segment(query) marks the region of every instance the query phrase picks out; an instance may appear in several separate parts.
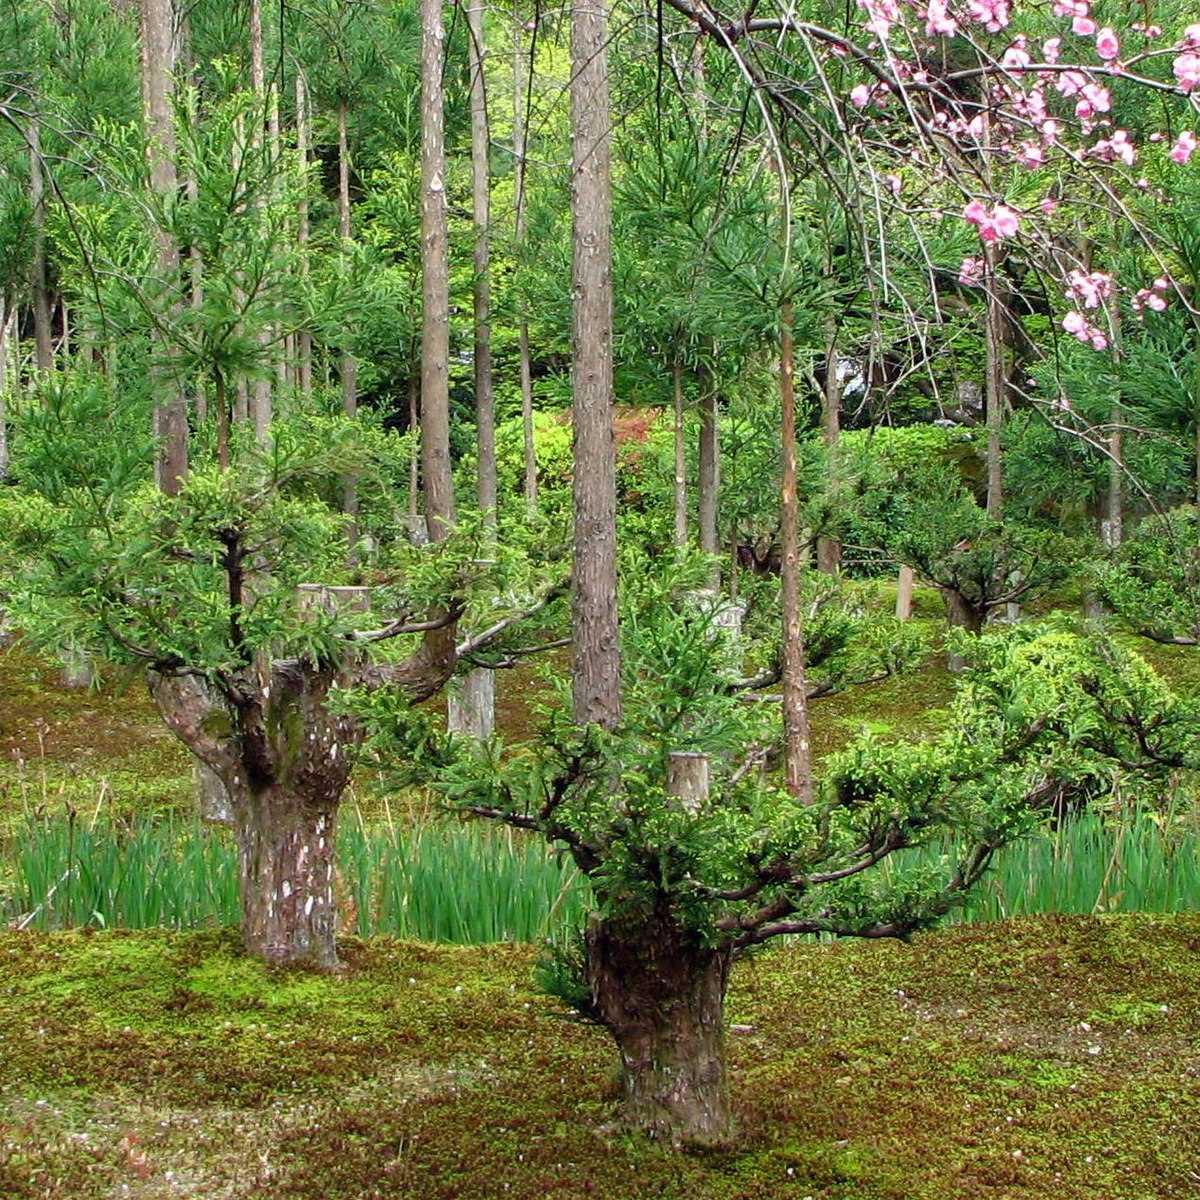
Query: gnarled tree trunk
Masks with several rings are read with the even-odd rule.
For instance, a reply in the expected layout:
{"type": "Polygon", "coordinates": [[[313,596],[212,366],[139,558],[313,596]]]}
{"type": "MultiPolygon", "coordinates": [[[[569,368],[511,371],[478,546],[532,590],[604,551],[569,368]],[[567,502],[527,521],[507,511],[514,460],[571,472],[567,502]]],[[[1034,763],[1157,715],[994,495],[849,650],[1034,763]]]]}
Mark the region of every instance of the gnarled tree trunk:
{"type": "Polygon", "coordinates": [[[237,817],[243,936],[246,951],[270,963],[282,964],[307,963],[326,970],[338,967],[335,939],[334,855],[337,800],[273,784],[260,788],[244,787],[234,790],[234,811],[237,817]]]}
{"type": "MultiPolygon", "coordinates": [[[[960,593],[948,588],[940,588],[946,606],[948,623],[951,627],[964,629],[977,636],[982,630],[986,617],[986,611],[982,611],[968,603],[960,593]]],[[[948,657],[948,669],[953,672],[962,671],[965,667],[965,661],[961,655],[950,653],[948,657]]]]}
{"type": "Polygon", "coordinates": [[[668,916],[659,914],[594,921],[587,932],[587,972],[596,1014],[616,1041],[622,1060],[622,1122],[629,1127],[676,1146],[713,1146],[728,1143],[733,1130],[725,1065],[723,1007],[730,966],[730,951],[709,948],[668,916]]]}

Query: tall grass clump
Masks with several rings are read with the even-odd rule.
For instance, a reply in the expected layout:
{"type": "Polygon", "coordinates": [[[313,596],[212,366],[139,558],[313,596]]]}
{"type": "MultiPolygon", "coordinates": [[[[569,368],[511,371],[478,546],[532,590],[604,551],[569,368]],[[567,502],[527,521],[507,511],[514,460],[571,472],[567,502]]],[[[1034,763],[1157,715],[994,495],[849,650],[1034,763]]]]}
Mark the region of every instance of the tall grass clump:
{"type": "MultiPolygon", "coordinates": [[[[540,940],[583,921],[587,892],[573,865],[518,834],[433,822],[407,826],[368,826],[361,822],[349,824],[339,833],[339,886],[348,900],[349,930],[364,936],[388,934],[410,939],[468,944],[540,940]]],[[[239,918],[237,851],[227,831],[180,819],[145,820],[128,824],[100,817],[89,824],[71,815],[31,818],[11,836],[0,857],[0,919],[19,928],[49,930],[82,926],[136,928],[159,926],[182,928],[236,924],[239,918]]]]}
{"type": "MultiPolygon", "coordinates": [[[[591,901],[587,885],[570,861],[517,832],[424,819],[412,824],[359,820],[346,822],[339,835],[339,879],[348,932],[460,944],[560,940],[583,925],[591,901]]],[[[49,930],[83,926],[132,928],[231,925],[239,920],[236,848],[227,832],[193,820],[169,819],[125,823],[97,816],[89,823],[71,815],[31,817],[0,846],[0,920],[17,928],[49,930]]],[[[1170,912],[1200,910],[1200,827],[1142,810],[1107,816],[1086,810],[1001,850],[986,881],[952,920],[974,922],[1038,913],[1170,912]]],[[[954,846],[924,848],[896,864],[896,870],[954,850],[954,846]]]]}

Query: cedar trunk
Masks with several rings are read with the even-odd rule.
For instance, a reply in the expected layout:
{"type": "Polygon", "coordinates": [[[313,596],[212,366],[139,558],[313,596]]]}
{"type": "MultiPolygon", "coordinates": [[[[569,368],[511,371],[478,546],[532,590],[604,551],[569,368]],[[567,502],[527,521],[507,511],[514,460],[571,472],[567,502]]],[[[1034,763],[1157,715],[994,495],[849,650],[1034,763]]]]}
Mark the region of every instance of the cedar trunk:
{"type": "Polygon", "coordinates": [[[573,340],[574,510],[573,633],[574,637],[573,702],[576,721],[613,727],[620,722],[620,701],[615,512],[616,498],[614,435],[612,417],[612,340],[613,316],[611,230],[610,120],[606,10],[603,0],[577,0],[572,9],[571,78],[573,265],[573,340]]]}
{"type": "Polygon", "coordinates": [[[326,970],[338,967],[335,942],[336,918],[333,885],[336,802],[297,795],[276,784],[256,790],[242,789],[235,799],[242,907],[242,930],[246,951],[270,963],[284,965],[307,963],[326,970]]]}
{"type": "Polygon", "coordinates": [[[720,1146],[731,1141],[732,1122],[725,1062],[723,1007],[730,966],[730,951],[703,946],[696,936],[665,915],[654,914],[647,918],[596,919],[587,933],[587,972],[596,1014],[615,1040],[621,1055],[622,1124],[675,1146],[720,1146]]]}

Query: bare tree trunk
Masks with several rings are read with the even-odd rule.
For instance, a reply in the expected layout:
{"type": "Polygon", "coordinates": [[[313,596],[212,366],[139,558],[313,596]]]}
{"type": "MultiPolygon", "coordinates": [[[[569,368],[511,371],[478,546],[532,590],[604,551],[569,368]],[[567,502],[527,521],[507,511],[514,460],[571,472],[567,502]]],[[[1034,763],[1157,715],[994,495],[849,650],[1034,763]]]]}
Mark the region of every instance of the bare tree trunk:
{"type": "Polygon", "coordinates": [[[685,445],[683,375],[682,361],[677,356],[673,364],[673,418],[674,464],[673,496],[674,502],[674,540],[677,547],[686,548],[688,542],[687,479],[685,445]]]}
{"type": "Polygon", "coordinates": [[[444,33],[440,0],[421,0],[422,40],[421,61],[422,83],[422,250],[423,302],[421,367],[422,470],[429,539],[437,543],[448,536],[455,517],[449,444],[448,358],[449,354],[449,263],[444,130],[444,97],[442,75],[444,33]]]}
{"type": "Polygon", "coordinates": [[[595,919],[587,932],[587,975],[596,1014],[615,1040],[621,1055],[622,1121],[629,1127],[675,1146],[721,1146],[732,1138],[732,1121],[725,1063],[723,1007],[730,966],[729,952],[705,947],[696,935],[680,927],[669,915],[654,913],[644,917],[595,919]]]}
{"type": "MultiPolygon", "coordinates": [[[[490,318],[490,163],[486,81],[486,41],[483,0],[472,0],[467,6],[471,109],[474,249],[474,371],[477,448],[477,498],[486,531],[494,537],[497,515],[497,474],[490,318]]],[[[458,690],[451,689],[448,698],[448,729],[484,741],[494,730],[494,673],[484,667],[475,667],[462,678],[458,690]]]]}
{"type": "MultiPolygon", "coordinates": [[[[303,181],[298,202],[297,227],[297,240],[300,252],[300,270],[306,278],[308,271],[307,245],[309,238],[309,209],[307,176],[309,145],[309,120],[307,90],[303,73],[298,69],[295,82],[296,126],[297,154],[303,181]]],[[[312,395],[312,341],[310,331],[302,328],[297,334],[297,380],[301,396],[306,400],[312,395]]]]}
{"type": "MultiPolygon", "coordinates": [[[[264,154],[264,118],[267,105],[263,59],[263,37],[261,0],[249,0],[249,12],[251,63],[251,87],[257,102],[251,134],[251,151],[257,158],[264,154]]],[[[250,414],[254,427],[256,440],[260,446],[269,442],[272,416],[272,400],[271,379],[263,372],[271,341],[271,332],[263,327],[256,335],[259,351],[259,371],[251,385],[250,414]]],[[[264,199],[260,196],[256,202],[260,207],[264,199]]]]}
{"type": "Polygon", "coordinates": [[[803,625],[800,596],[799,508],[797,490],[797,450],[794,383],[793,314],[792,304],[789,300],[780,307],[780,391],[782,407],[781,445],[782,463],[781,543],[782,547],[781,588],[784,666],[782,679],[784,740],[785,784],[790,794],[806,804],[812,803],[813,795],[803,625]]]}
{"type": "Polygon", "coordinates": [[[984,247],[986,300],[985,325],[985,397],[987,428],[987,494],[986,507],[988,515],[998,520],[1001,516],[1003,503],[1002,442],[1006,392],[1006,373],[1004,339],[1005,316],[997,273],[998,254],[992,243],[984,247]]]}
{"type": "Polygon", "coordinates": [[[9,457],[7,426],[8,345],[10,321],[12,314],[5,298],[0,296],[0,483],[7,477],[9,457]]]}
{"type": "MultiPolygon", "coordinates": [[[[522,41],[523,27],[518,6],[514,5],[513,25],[514,53],[513,141],[515,169],[515,227],[514,252],[517,263],[521,263],[525,237],[525,209],[527,110],[527,81],[522,41]]],[[[530,353],[527,315],[521,301],[518,316],[518,335],[524,452],[524,492],[527,509],[532,513],[537,507],[538,485],[533,413],[530,353]]]]}
{"type": "Polygon", "coordinates": [[[30,157],[30,183],[29,194],[33,228],[33,241],[31,271],[31,294],[35,340],[35,363],[39,371],[53,370],[54,362],[45,245],[45,231],[46,207],[39,118],[36,112],[30,116],[27,132],[30,157]]]}
{"type": "MultiPolygon", "coordinates": [[[[838,376],[837,327],[836,319],[829,318],[826,327],[825,379],[822,398],[822,435],[827,454],[830,472],[834,470],[835,456],[840,434],[841,383],[838,376]]],[[[841,543],[837,539],[823,536],[817,541],[817,567],[823,574],[837,575],[841,569],[842,551],[841,543]]]]}
{"type": "Polygon", "coordinates": [[[415,344],[410,359],[408,386],[408,411],[409,429],[414,436],[413,448],[409,463],[409,487],[407,516],[409,537],[416,540],[418,530],[420,481],[419,436],[420,362],[415,344]]]}
{"type": "MultiPolygon", "coordinates": [[[[349,158],[347,128],[348,106],[346,97],[339,98],[337,111],[339,202],[339,229],[344,252],[348,253],[352,234],[349,188],[349,158]]],[[[347,416],[354,417],[357,411],[357,362],[352,353],[344,352],[341,359],[341,375],[343,410],[347,416]]],[[[358,538],[358,511],[357,478],[348,474],[343,481],[343,510],[351,520],[348,535],[351,564],[356,558],[355,548],[358,538]]]]}
{"type": "MultiPolygon", "coordinates": [[[[178,186],[175,156],[176,147],[172,111],[173,82],[176,56],[173,0],[141,0],[142,80],[151,187],[162,197],[174,197],[178,186]]],[[[186,395],[169,371],[154,371],[155,410],[154,429],[161,442],[155,470],[158,487],[167,494],[177,494],[188,469],[188,427],[186,395]]],[[[159,230],[157,237],[157,270],[160,284],[170,293],[179,287],[180,259],[178,248],[169,230],[159,230]]]]}
{"type": "MultiPolygon", "coordinates": [[[[946,606],[948,623],[951,627],[964,629],[975,636],[981,632],[986,618],[986,613],[979,610],[967,602],[961,594],[949,588],[941,588],[942,594],[946,606]]],[[[947,661],[948,669],[952,672],[961,672],[966,666],[963,656],[956,653],[949,653],[947,661]]]]}
{"type": "MultiPolygon", "coordinates": [[[[720,554],[718,521],[720,484],[719,401],[714,380],[702,369],[698,374],[700,385],[700,422],[697,487],[698,499],[698,528],[699,546],[702,552],[712,555],[720,554]]],[[[720,584],[720,567],[718,563],[713,568],[710,586],[717,588],[720,584]]]]}
{"type": "Polygon", "coordinates": [[[576,0],[572,7],[571,78],[573,265],[573,387],[574,460],[573,685],[574,714],[578,723],[616,727],[621,715],[615,512],[616,499],[615,454],[612,414],[612,333],[613,313],[611,227],[610,111],[607,54],[607,16],[604,0],[576,0]]]}

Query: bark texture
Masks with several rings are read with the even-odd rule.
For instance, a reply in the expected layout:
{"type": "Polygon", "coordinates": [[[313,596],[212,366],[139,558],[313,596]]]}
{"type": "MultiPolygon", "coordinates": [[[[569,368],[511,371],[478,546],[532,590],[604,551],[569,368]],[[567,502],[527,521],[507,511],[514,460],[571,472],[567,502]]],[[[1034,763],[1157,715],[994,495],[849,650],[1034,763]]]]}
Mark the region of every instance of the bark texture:
{"type": "MultiPolygon", "coordinates": [[[[515,172],[514,252],[517,262],[521,261],[525,239],[525,198],[528,83],[523,46],[523,26],[518,5],[513,6],[513,145],[515,172]]],[[[524,494],[527,508],[531,511],[536,509],[538,494],[537,468],[534,435],[531,369],[528,323],[523,300],[518,297],[518,340],[524,450],[524,494]]]]}
{"type": "Polygon", "coordinates": [[[782,406],[781,450],[782,454],[781,536],[782,548],[781,590],[783,633],[783,702],[785,785],[790,794],[807,804],[813,801],[813,791],[803,626],[800,598],[800,545],[797,474],[792,307],[789,301],[781,309],[780,362],[780,390],[782,406]]]}
{"type": "Polygon", "coordinates": [[[429,537],[434,542],[445,540],[454,518],[449,439],[448,359],[449,355],[449,279],[448,222],[445,180],[443,60],[444,34],[441,3],[437,0],[421,0],[422,157],[421,162],[422,232],[422,304],[421,395],[422,467],[429,537]]]}
{"type": "Polygon", "coordinates": [[[51,371],[54,365],[44,232],[46,215],[43,167],[40,134],[40,120],[35,112],[30,118],[27,130],[30,159],[29,201],[32,214],[33,238],[30,285],[35,337],[35,363],[39,371],[51,371]]]}
{"type": "MultiPolygon", "coordinates": [[[[713,380],[704,372],[700,372],[700,422],[697,489],[698,493],[698,535],[700,549],[705,553],[715,555],[720,551],[718,523],[720,484],[719,400],[713,380]]],[[[720,568],[715,566],[710,585],[717,588],[720,583],[720,568]]]]}
{"type": "Polygon", "coordinates": [[[684,418],[683,369],[680,359],[676,358],[672,367],[673,385],[674,477],[673,482],[674,517],[674,540],[677,547],[686,548],[688,539],[687,483],[684,418]]]}
{"type": "Polygon", "coordinates": [[[571,78],[573,265],[574,570],[573,575],[573,702],[576,721],[613,727],[620,721],[620,701],[615,512],[616,496],[614,439],[612,417],[612,293],[610,115],[607,55],[607,15],[603,0],[577,0],[572,9],[571,78]]]}
{"type": "Polygon", "coordinates": [[[641,917],[594,920],[587,933],[587,973],[595,1013],[617,1043],[622,1063],[622,1123],[674,1146],[720,1146],[728,1143],[733,1132],[725,1065],[723,1006],[730,965],[729,951],[707,948],[663,912],[641,917]]]}
{"type": "MultiPolygon", "coordinates": [[[[141,56],[142,84],[151,186],[167,203],[173,202],[178,186],[175,156],[176,147],[172,111],[173,84],[176,56],[174,13],[171,0],[141,0],[141,56]]],[[[154,430],[161,443],[155,469],[157,484],[167,494],[177,494],[188,470],[188,427],[186,394],[162,365],[154,373],[155,404],[154,430]]],[[[179,290],[180,250],[169,231],[163,229],[157,234],[157,283],[168,295],[179,290]]]]}

